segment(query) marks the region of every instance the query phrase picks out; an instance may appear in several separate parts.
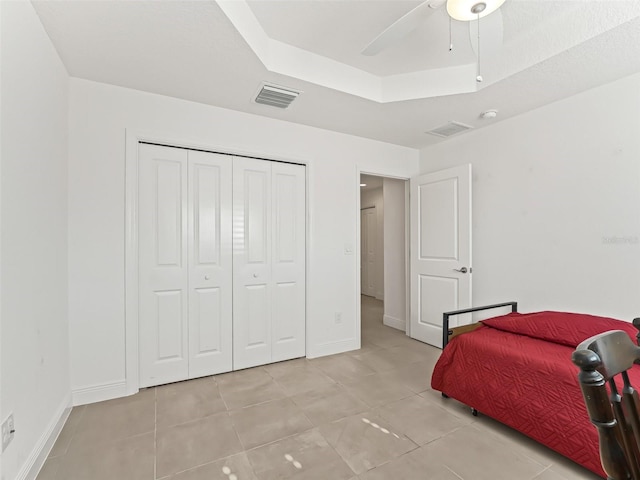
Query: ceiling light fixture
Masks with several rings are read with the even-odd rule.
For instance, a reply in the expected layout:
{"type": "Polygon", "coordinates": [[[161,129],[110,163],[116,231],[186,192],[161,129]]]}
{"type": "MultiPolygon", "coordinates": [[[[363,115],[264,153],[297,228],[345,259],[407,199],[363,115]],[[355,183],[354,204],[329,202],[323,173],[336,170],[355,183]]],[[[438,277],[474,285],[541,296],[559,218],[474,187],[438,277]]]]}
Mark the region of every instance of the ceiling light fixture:
{"type": "Polygon", "coordinates": [[[365,183],[360,183],[360,187],[365,187],[368,185],[365,183]]]}
{"type": "Polygon", "coordinates": [[[486,16],[497,10],[499,8],[504,4],[505,0],[447,0],[447,11],[450,16],[456,20],[463,21],[472,21],[486,16]]]}
{"type": "MultiPolygon", "coordinates": [[[[480,18],[484,17],[492,13],[502,6],[505,0],[447,0],[447,11],[450,17],[456,20],[463,21],[478,20],[477,55],[477,73],[476,80],[479,84],[483,82],[483,77],[480,71],[480,18]]],[[[450,44],[450,50],[453,48],[450,44]]]]}
{"type": "Polygon", "coordinates": [[[496,118],[498,111],[494,109],[489,109],[491,110],[487,110],[481,113],[480,117],[483,119],[492,119],[496,118]]]}

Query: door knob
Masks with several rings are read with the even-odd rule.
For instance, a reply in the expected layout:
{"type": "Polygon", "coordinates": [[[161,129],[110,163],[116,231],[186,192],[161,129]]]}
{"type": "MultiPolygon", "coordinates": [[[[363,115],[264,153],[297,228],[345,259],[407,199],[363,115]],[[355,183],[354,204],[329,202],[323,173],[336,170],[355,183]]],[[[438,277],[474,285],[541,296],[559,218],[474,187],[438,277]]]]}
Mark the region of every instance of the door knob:
{"type": "Polygon", "coordinates": [[[205,275],[205,280],[209,280],[210,278],[210,276],[209,275],[205,275]]]}
{"type": "Polygon", "coordinates": [[[468,271],[466,267],[463,267],[459,269],[454,269],[452,270],[465,274],[463,273],[467,273],[467,271],[468,271]]]}
{"type": "Polygon", "coordinates": [[[256,273],[254,273],[253,276],[254,278],[258,278],[259,275],[256,273]]]}

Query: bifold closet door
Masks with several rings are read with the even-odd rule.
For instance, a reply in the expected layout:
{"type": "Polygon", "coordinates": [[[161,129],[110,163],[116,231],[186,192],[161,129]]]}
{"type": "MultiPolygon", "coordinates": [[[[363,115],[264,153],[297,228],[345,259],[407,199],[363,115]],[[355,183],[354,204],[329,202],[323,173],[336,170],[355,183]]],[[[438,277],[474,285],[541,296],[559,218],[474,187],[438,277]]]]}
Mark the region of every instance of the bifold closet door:
{"type": "Polygon", "coordinates": [[[273,223],[272,238],[272,290],[273,294],[272,339],[272,362],[306,356],[306,296],[305,280],[306,274],[306,183],[304,166],[272,162],[272,219],[273,223]]]}
{"type": "Polygon", "coordinates": [[[139,258],[139,316],[140,386],[145,387],[232,370],[232,267],[231,244],[231,160],[228,156],[141,144],[139,148],[139,193],[138,216],[139,258]]]}
{"type": "Polygon", "coordinates": [[[232,371],[232,303],[233,288],[232,275],[232,164],[230,156],[203,152],[189,151],[189,223],[188,227],[189,251],[189,378],[193,378],[232,371]]]}
{"type": "Polygon", "coordinates": [[[139,218],[138,225],[139,247],[139,336],[140,358],[140,386],[144,387],[188,378],[188,322],[187,217],[187,151],[183,150],[140,144],[139,155],[139,218]]]}
{"type": "Polygon", "coordinates": [[[234,370],[240,369],[305,355],[305,182],[303,166],[234,157],[233,218],[234,298],[234,370]]]}

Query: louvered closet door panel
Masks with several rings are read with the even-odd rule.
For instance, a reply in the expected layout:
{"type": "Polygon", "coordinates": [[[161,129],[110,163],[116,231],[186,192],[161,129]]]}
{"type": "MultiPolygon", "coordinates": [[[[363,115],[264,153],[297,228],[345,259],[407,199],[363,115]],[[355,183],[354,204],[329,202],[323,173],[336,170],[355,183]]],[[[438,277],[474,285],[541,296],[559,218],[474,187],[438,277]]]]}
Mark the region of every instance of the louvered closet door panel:
{"type": "Polygon", "coordinates": [[[271,162],[235,157],[233,163],[233,270],[234,282],[233,305],[233,318],[234,370],[246,368],[271,362],[271,312],[272,306],[271,277],[271,162]]]}
{"type": "Polygon", "coordinates": [[[188,151],[189,200],[188,253],[189,263],[189,378],[193,378],[225,372],[232,370],[232,244],[231,240],[232,212],[232,162],[230,156],[204,152],[188,151]]]}
{"type": "Polygon", "coordinates": [[[272,239],[272,280],[273,302],[272,327],[272,361],[278,361],[305,356],[305,246],[306,226],[305,166],[273,162],[272,167],[272,216],[273,220],[272,239]]]}
{"type": "Polygon", "coordinates": [[[139,292],[140,386],[144,387],[186,379],[188,374],[188,332],[187,317],[188,313],[187,240],[187,151],[178,149],[147,145],[139,145],[139,292]]]}

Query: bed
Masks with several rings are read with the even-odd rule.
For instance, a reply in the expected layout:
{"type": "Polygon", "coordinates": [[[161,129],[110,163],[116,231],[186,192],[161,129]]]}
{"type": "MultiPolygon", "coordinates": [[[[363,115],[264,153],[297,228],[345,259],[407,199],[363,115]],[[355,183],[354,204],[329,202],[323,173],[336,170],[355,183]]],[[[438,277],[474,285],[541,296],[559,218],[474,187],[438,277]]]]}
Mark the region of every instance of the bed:
{"type": "MultiPolygon", "coordinates": [[[[600,462],[597,431],[590,422],[577,379],[578,368],[571,362],[571,356],[577,345],[584,339],[609,330],[624,330],[635,342],[638,331],[631,323],[604,317],[564,312],[539,312],[524,314],[518,313],[515,301],[501,304],[445,313],[444,349],[434,369],[431,381],[432,388],[471,407],[474,414],[480,412],[515,429],[605,478],[600,462]],[[509,305],[513,312],[455,329],[449,329],[448,320],[452,316],[509,305]]],[[[630,373],[632,382],[640,380],[640,366],[635,366],[630,373]]]]}

